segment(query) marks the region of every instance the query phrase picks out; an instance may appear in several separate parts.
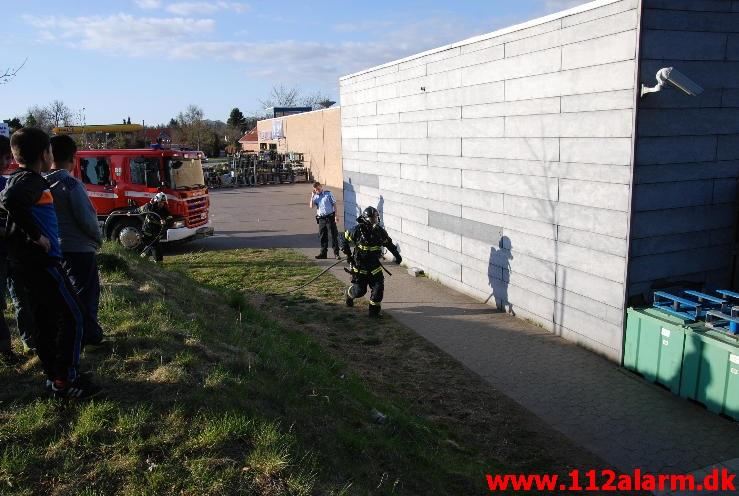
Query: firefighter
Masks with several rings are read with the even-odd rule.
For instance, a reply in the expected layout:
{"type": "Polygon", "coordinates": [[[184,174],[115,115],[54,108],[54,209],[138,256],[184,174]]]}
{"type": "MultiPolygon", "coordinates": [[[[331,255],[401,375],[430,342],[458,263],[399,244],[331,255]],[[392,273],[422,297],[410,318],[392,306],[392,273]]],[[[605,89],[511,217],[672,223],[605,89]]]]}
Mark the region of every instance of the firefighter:
{"type": "Polygon", "coordinates": [[[347,289],[345,302],[348,307],[353,307],[355,297],[359,298],[366,294],[368,285],[371,291],[369,301],[369,318],[379,318],[384,289],[384,275],[380,260],[383,246],[393,254],[396,264],[402,263],[402,258],[385,229],[379,224],[380,220],[379,213],[376,208],[370,206],[365,209],[361,216],[357,218],[357,224],[353,229],[345,231],[342,241],[342,251],[346,254],[350,265],[351,279],[352,285],[347,289]],[[356,248],[352,254],[351,244],[356,248]]]}
{"type": "Polygon", "coordinates": [[[152,253],[156,262],[160,262],[164,259],[159,241],[166,232],[167,226],[171,222],[172,218],[167,209],[167,202],[166,195],[162,192],[157,192],[148,203],[142,206],[130,213],[130,215],[141,215],[143,219],[142,229],[144,250],[141,255],[143,258],[152,253]]]}

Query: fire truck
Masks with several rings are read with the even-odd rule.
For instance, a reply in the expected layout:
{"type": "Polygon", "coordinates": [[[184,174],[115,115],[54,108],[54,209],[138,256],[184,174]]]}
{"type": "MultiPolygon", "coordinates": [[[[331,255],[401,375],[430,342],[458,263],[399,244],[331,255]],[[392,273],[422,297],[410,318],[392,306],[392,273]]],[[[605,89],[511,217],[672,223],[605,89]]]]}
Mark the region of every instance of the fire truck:
{"type": "MultiPolygon", "coordinates": [[[[209,195],[205,184],[201,162],[204,157],[202,152],[165,149],[108,149],[104,150],[81,150],[76,153],[74,175],[84,183],[89,196],[101,222],[105,221],[111,213],[128,210],[146,203],[158,192],[165,192],[168,202],[168,209],[174,219],[162,238],[162,242],[175,242],[197,239],[213,235],[214,231],[209,215],[209,195]]],[[[136,217],[116,216],[106,223],[105,237],[127,246],[132,238],[140,238],[141,221],[136,217]]]]}

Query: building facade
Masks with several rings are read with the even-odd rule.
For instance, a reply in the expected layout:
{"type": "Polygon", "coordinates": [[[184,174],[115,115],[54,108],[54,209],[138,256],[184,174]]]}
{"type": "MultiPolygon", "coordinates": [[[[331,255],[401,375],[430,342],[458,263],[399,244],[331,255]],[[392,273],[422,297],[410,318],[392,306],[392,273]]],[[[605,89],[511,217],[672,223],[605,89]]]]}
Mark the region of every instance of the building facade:
{"type": "Polygon", "coordinates": [[[621,360],[625,306],[647,294],[654,285],[680,279],[722,285],[730,283],[736,202],[739,64],[739,1],[602,0],[344,77],[340,80],[344,179],[345,223],[351,226],[357,213],[368,204],[380,207],[387,230],[399,244],[404,258],[445,284],[542,325],[553,332],[617,361],[621,360]],[[705,93],[693,98],[669,87],[640,99],[641,82],[654,86],[657,69],[673,66],[703,86],[705,93]]]}
{"type": "Polygon", "coordinates": [[[279,153],[295,152],[303,153],[305,166],[310,169],[313,178],[329,186],[340,188],[342,184],[341,127],[341,111],[339,107],[308,112],[277,118],[258,121],[257,126],[257,131],[260,147],[268,149],[273,146],[279,153]]]}

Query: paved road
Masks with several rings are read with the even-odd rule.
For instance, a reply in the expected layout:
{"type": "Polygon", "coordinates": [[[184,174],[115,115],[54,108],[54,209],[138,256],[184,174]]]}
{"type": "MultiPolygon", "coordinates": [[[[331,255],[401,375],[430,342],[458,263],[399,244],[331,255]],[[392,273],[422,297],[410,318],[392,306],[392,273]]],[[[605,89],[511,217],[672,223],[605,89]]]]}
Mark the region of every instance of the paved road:
{"type": "MultiPolygon", "coordinates": [[[[398,268],[387,282],[383,308],[399,320],[453,356],[491,384],[573,440],[622,470],[638,468],[652,472],[691,472],[714,466],[725,466],[739,474],[739,424],[719,417],[656,386],[647,383],[612,363],[526,322],[495,311],[490,307],[425,278],[412,278],[398,268]]],[[[215,191],[212,196],[212,215],[218,235],[214,238],[193,243],[199,249],[226,249],[242,247],[293,247],[312,257],[319,250],[313,211],[307,205],[311,188],[307,183],[249,189],[215,191]]],[[[346,275],[338,266],[333,274],[345,281],[346,275]]],[[[340,190],[333,193],[341,199],[340,190]]]]}

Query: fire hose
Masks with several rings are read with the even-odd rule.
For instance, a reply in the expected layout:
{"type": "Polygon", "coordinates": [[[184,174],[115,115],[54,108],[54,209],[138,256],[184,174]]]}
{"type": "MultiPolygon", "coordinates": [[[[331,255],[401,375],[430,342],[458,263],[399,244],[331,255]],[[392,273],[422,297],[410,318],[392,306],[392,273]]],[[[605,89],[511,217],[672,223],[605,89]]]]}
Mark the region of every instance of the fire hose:
{"type": "MultiPolygon", "coordinates": [[[[339,260],[325,269],[320,273],[307,282],[302,285],[286,291],[276,294],[276,296],[280,296],[288,294],[299,290],[306,287],[317,280],[324,274],[337,265],[343,261],[339,260]]],[[[388,275],[393,276],[381,263],[379,264],[388,275]]],[[[351,270],[345,266],[344,271],[352,274],[351,270]]]]}

